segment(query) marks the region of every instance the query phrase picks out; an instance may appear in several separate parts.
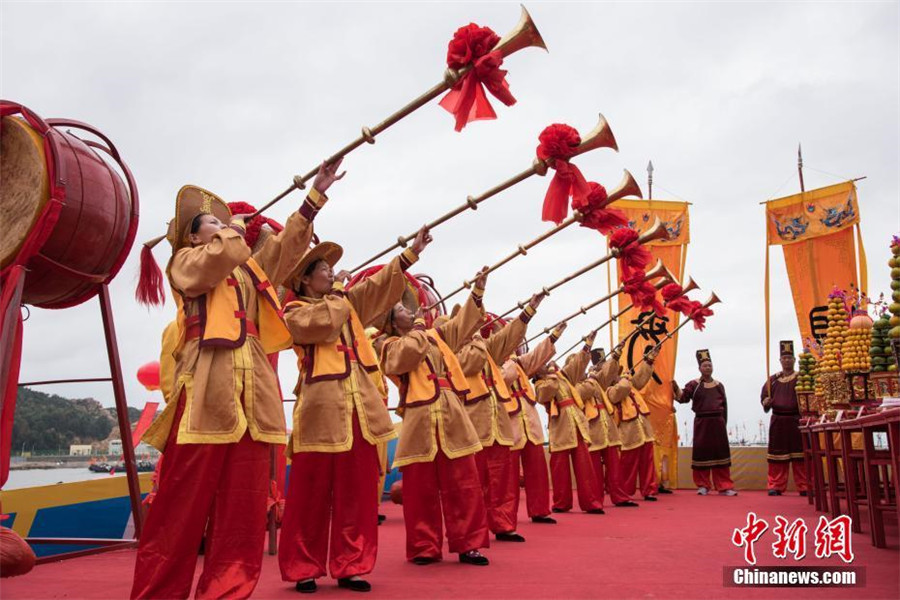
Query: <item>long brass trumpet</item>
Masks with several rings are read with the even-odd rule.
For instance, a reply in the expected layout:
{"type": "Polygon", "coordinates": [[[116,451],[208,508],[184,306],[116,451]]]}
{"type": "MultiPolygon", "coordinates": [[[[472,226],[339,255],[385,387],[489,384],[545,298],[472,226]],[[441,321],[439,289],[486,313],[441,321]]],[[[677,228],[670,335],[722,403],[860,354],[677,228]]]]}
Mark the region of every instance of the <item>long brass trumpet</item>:
{"type": "MultiPolygon", "coordinates": [[[[545,327],[542,331],[527,339],[525,343],[529,343],[543,335],[548,335],[557,327],[580,315],[587,314],[588,311],[597,306],[610,300],[624,291],[624,285],[620,287],[608,294],[586,305],[581,307],[576,311],[558,321],[549,327],[545,327]]],[[[668,283],[668,271],[660,258],[654,266],[654,267],[645,273],[643,281],[648,281],[662,277],[668,283]]]]}
{"type": "MultiPolygon", "coordinates": [[[[633,304],[628,304],[624,308],[597,327],[589,332],[580,340],[565,350],[558,353],[554,359],[567,354],[583,343],[584,338],[594,335],[607,326],[616,321],[634,308],[633,304]]],[[[677,278],[666,268],[666,275],[653,285],[658,291],[670,283],[677,283],[677,278]]],[[[687,284],[683,289],[685,294],[686,293],[700,288],[689,276],[687,284]]],[[[638,330],[635,328],[619,342],[620,345],[638,330]]],[[[643,319],[640,323],[644,323],[643,319]]]]}
{"type": "MultiPolygon", "coordinates": [[[[376,136],[394,124],[448,90],[464,75],[472,69],[469,65],[458,70],[447,68],[442,80],[427,91],[372,127],[363,127],[358,137],[324,161],[328,164],[334,162],[365,143],[374,144],[376,136]]],[[[547,48],[528,11],[522,6],[520,20],[514,28],[499,40],[491,51],[499,51],[504,58],[522,49],[529,47],[547,48]]],[[[295,189],[304,189],[307,181],[316,175],[319,165],[302,176],[295,176],[289,187],[257,211],[253,216],[259,215],[295,189]]]]}
{"type": "MultiPolygon", "coordinates": [[[[477,196],[468,196],[466,202],[425,225],[429,229],[433,229],[468,209],[477,210],[479,204],[488,199],[536,174],[543,176],[552,165],[552,160],[546,161],[535,158],[530,168],[477,196]]],[[[598,148],[605,147],[618,151],[616,140],[605,118],[600,114],[597,126],[583,138],[581,144],[575,149],[573,157],[598,148]]],[[[408,242],[415,238],[417,231],[408,235],[398,237],[397,242],[353,268],[350,272],[355,272],[365,267],[394,250],[401,247],[405,248],[408,242]]]]}
{"type": "MultiPolygon", "coordinates": [[[[538,292],[548,295],[555,289],[569,282],[616,257],[619,255],[619,250],[614,248],[606,255],[549,286],[544,287],[538,292]]],[[[643,234],[638,237],[632,244],[645,244],[651,241],[664,238],[668,236],[665,226],[657,216],[652,226],[643,234]]],[[[513,312],[516,308],[523,309],[529,300],[529,298],[523,301],[520,301],[514,306],[505,312],[497,316],[486,323],[487,326],[499,319],[503,318],[513,312]]]]}
{"type": "MultiPolygon", "coordinates": [[[[658,350],[663,344],[674,336],[680,329],[693,320],[691,317],[687,317],[682,323],[671,332],[667,333],[664,338],[654,345],[652,351],[658,350]]],[[[716,304],[722,302],[714,292],[712,292],[710,298],[703,304],[703,308],[708,308],[716,304]]],[[[634,373],[639,365],[646,361],[646,352],[639,361],[631,368],[631,372],[634,373]]]]}
{"type": "MultiPolygon", "coordinates": [[[[458,70],[447,68],[441,81],[394,113],[372,127],[362,127],[360,136],[323,161],[329,165],[365,143],[374,145],[376,136],[452,87],[461,77],[471,70],[470,65],[458,70]]],[[[546,45],[530,15],[522,4],[520,19],[516,26],[499,40],[491,51],[499,51],[504,58],[527,47],[536,47],[547,50],[546,45]]],[[[320,165],[318,165],[303,175],[294,176],[290,186],[248,217],[252,218],[262,213],[296,189],[305,189],[305,184],[317,174],[320,165]]],[[[162,235],[147,241],[144,245],[153,248],[167,236],[162,235]]]]}
{"type": "MultiPolygon", "coordinates": [[[[510,254],[488,268],[485,274],[493,272],[519,256],[525,256],[530,249],[577,222],[581,222],[583,215],[578,211],[574,211],[573,215],[555,227],[527,243],[519,245],[516,251],[510,254]]],[[[608,194],[607,200],[599,208],[604,208],[614,202],[627,196],[633,196],[642,197],[640,188],[631,173],[626,168],[622,180],[617,188],[608,194]]],[[[465,280],[462,285],[443,297],[441,300],[445,301],[462,291],[471,287],[473,280],[465,280]]],[[[432,305],[429,309],[436,306],[432,305]]]]}

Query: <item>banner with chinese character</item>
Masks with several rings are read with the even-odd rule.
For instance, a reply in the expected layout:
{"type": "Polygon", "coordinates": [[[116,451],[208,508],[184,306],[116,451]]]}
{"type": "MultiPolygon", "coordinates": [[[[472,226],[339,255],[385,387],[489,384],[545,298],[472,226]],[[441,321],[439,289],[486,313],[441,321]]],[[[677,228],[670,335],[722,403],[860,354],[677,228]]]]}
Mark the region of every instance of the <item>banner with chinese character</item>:
{"type": "MultiPolygon", "coordinates": [[[[824,336],[827,325],[827,296],[835,286],[844,290],[856,288],[867,292],[867,271],[864,251],[859,231],[860,215],[855,184],[850,181],[766,202],[767,241],[765,286],[766,304],[766,337],[768,354],[770,301],[769,286],[769,246],[782,246],[792,297],[802,340],[824,336]],[[854,241],[854,227],[859,251],[859,261],[854,241]]],[[[783,296],[777,294],[775,302],[780,302],[783,296]]]]}
{"type": "MultiPolygon", "coordinates": [[[[671,385],[674,375],[677,353],[677,334],[673,341],[662,346],[659,358],[654,362],[654,378],[642,392],[650,410],[650,418],[656,438],[655,451],[655,462],[659,481],[669,487],[676,487],[678,480],[678,434],[673,405],[671,385]]],[[[614,207],[625,212],[629,220],[629,226],[642,233],[652,225],[658,216],[669,232],[668,239],[658,240],[647,245],[655,259],[661,259],[667,268],[681,280],[683,276],[687,249],[690,240],[688,203],[652,200],[630,200],[615,202],[614,207]]],[[[622,360],[625,367],[630,368],[640,360],[645,350],[663,339],[666,333],[676,328],[679,322],[678,315],[668,314],[663,318],[654,317],[640,327],[640,332],[631,337],[623,352],[622,360]]],[[[619,320],[619,340],[630,333],[647,315],[632,309],[619,320]]],[[[620,307],[628,301],[620,299],[620,307]]]]}

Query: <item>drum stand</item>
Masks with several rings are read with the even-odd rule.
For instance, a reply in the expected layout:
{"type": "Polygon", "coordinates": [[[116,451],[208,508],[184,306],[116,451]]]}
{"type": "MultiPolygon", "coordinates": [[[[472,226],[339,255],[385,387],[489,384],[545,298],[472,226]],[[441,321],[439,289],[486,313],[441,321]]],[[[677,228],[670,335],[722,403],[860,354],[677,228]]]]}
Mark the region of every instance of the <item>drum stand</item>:
{"type": "MultiPolygon", "coordinates": [[[[17,383],[18,387],[71,383],[108,381],[112,384],[119,427],[122,441],[127,483],[134,529],[134,539],[68,538],[25,538],[28,543],[35,545],[41,544],[95,546],[91,548],[37,559],[37,564],[136,546],[142,530],[142,514],[141,495],[130,424],[128,419],[127,404],[113,316],[107,283],[100,283],[98,296],[105,337],[110,373],[110,377],[83,379],[62,379],[17,383]]],[[[12,371],[13,345],[17,328],[22,326],[19,314],[25,271],[23,267],[17,277],[9,277],[5,283],[13,279],[12,296],[4,314],[0,316],[3,326],[0,335],[0,377],[1,391],[6,389],[6,383],[11,372],[16,375],[18,371],[17,364],[12,371]]],[[[2,410],[4,398],[0,394],[0,410],[2,410]]]]}

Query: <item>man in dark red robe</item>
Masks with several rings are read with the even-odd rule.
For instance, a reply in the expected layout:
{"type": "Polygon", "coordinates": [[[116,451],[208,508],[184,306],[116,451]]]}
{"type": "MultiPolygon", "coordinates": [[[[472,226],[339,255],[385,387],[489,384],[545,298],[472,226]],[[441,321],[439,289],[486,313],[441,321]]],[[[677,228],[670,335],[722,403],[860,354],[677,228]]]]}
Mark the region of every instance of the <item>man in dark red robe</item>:
{"type": "Polygon", "coordinates": [[[761,390],[761,402],[765,412],[772,412],[769,429],[768,454],[768,495],[773,496],[782,495],[787,488],[789,469],[793,468],[794,479],[801,496],[806,496],[808,487],[802,447],[802,441],[799,429],[800,413],[795,387],[797,382],[798,374],[794,369],[795,360],[793,341],[781,341],[780,346],[780,358],[782,371],[772,376],[761,390]]]}
{"type": "Polygon", "coordinates": [[[733,496],[737,494],[730,476],[730,451],[727,433],[727,401],[723,384],[712,378],[713,367],[709,351],[705,349],[697,351],[696,355],[701,377],[687,383],[683,391],[679,389],[676,382],[672,381],[675,398],[679,403],[690,403],[695,416],[693,433],[692,468],[694,484],[698,487],[698,495],[707,495],[711,489],[717,489],[720,495],[733,496]]]}

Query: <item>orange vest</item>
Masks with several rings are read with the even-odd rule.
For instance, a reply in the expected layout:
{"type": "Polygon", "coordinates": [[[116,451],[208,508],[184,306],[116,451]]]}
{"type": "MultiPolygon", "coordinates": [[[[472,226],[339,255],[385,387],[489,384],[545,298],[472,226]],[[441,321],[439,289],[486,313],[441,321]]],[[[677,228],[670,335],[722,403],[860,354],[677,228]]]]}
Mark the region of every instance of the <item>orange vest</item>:
{"type": "MultiPolygon", "coordinates": [[[[434,402],[441,396],[441,383],[437,375],[436,370],[430,359],[426,356],[419,364],[414,371],[399,376],[389,376],[398,388],[400,397],[397,413],[402,416],[405,408],[430,404],[434,402]]],[[[451,388],[462,400],[470,392],[467,380],[455,355],[443,340],[435,329],[430,329],[425,332],[430,342],[438,348],[446,368],[445,377],[451,388]]]]}
{"type": "Polygon", "coordinates": [[[512,383],[510,389],[512,398],[513,408],[510,414],[516,414],[521,411],[521,399],[523,398],[534,407],[537,404],[536,399],[536,394],[533,386],[526,373],[517,360],[513,359],[513,363],[515,367],[517,375],[516,381],[512,383]]]}
{"type": "Polygon", "coordinates": [[[646,415],[650,412],[640,392],[636,390],[632,390],[629,394],[629,398],[619,404],[619,418],[620,422],[633,420],[638,417],[638,413],[646,415]]]}
{"type": "Polygon", "coordinates": [[[498,366],[488,353],[485,366],[480,373],[466,378],[470,391],[466,399],[466,404],[471,404],[488,398],[492,391],[499,402],[505,405],[507,412],[512,413],[516,411],[516,404],[498,366]]]}
{"type": "MultiPolygon", "coordinates": [[[[309,384],[329,380],[341,380],[350,376],[351,363],[354,359],[371,377],[377,388],[383,385],[376,354],[371,341],[365,334],[365,330],[355,310],[346,299],[342,299],[349,307],[349,320],[342,327],[339,337],[333,342],[314,344],[294,344],[294,350],[298,358],[298,368],[301,374],[295,394],[298,390],[301,381],[309,384]]],[[[300,305],[307,305],[311,302],[300,299],[294,301],[300,305]]]]}
{"type": "MultiPolygon", "coordinates": [[[[586,402],[585,410],[585,414],[588,420],[592,420],[600,415],[600,411],[599,404],[596,398],[591,398],[589,402],[586,402]]],[[[613,415],[614,409],[605,392],[599,384],[597,388],[601,396],[603,407],[607,412],[608,414],[613,415]]]]}
{"type": "Polygon", "coordinates": [[[580,410],[584,411],[584,402],[576,388],[561,371],[557,371],[556,375],[563,384],[558,386],[558,395],[561,398],[554,398],[551,404],[550,415],[551,417],[559,415],[558,403],[567,400],[574,400],[576,405],[580,410]],[[564,390],[567,388],[569,392],[568,396],[564,390]]]}
{"type": "MultiPolygon", "coordinates": [[[[239,282],[232,274],[224,279],[210,292],[194,299],[199,304],[200,348],[217,347],[233,349],[241,347],[246,342],[247,328],[245,300],[240,292],[239,282]]],[[[251,258],[239,267],[257,290],[257,314],[259,337],[263,350],[267,354],[277,353],[291,345],[291,336],[282,319],[283,312],[275,290],[265,273],[255,260],[251,258]]],[[[186,337],[184,298],[176,290],[172,290],[177,306],[178,348],[186,337]]]]}

